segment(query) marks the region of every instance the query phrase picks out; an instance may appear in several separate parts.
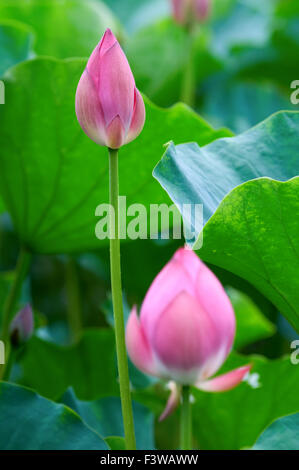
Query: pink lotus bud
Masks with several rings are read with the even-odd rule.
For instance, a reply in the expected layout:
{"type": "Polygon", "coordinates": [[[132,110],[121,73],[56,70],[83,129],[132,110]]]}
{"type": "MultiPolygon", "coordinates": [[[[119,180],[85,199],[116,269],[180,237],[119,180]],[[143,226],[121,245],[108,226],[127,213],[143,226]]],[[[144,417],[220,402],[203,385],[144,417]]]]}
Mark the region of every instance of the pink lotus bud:
{"type": "MultiPolygon", "coordinates": [[[[168,380],[172,380],[180,384],[192,384],[203,390],[212,391],[218,391],[227,390],[238,385],[252,366],[245,366],[213,379],[209,380],[218,370],[224,362],[232,348],[235,332],[235,315],[229,299],[220,282],[198,257],[194,252],[185,248],[181,248],[175,254],[171,260],[156,277],[148,291],[141,308],[140,319],[134,307],[129,317],[126,329],[126,339],[129,356],[135,365],[144,372],[168,380]]],[[[175,402],[174,397],[170,404],[175,402]]]]}
{"type": "Polygon", "coordinates": [[[145,118],[145,109],[143,100],[135,85],[135,81],[126,57],[113,33],[108,28],[103,37],[92,53],[79,82],[76,93],[76,110],[77,118],[84,132],[95,142],[100,145],[115,149],[134,140],[143,129],[145,118]]]}
{"type": "Polygon", "coordinates": [[[12,321],[10,327],[10,335],[12,344],[17,345],[21,344],[28,341],[32,335],[34,329],[34,325],[33,314],[31,306],[28,303],[24,308],[19,311],[12,321]]]}
{"type": "Polygon", "coordinates": [[[173,17],[179,24],[185,24],[196,21],[203,22],[208,18],[211,8],[211,0],[171,0],[172,4],[173,17]]]}

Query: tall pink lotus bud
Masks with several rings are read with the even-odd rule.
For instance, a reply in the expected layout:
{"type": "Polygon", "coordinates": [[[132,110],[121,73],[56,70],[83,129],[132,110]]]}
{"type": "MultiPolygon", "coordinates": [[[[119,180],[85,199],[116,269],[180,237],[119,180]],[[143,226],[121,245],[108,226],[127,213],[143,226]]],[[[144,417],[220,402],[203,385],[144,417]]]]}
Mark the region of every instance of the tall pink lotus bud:
{"type": "MultiPolygon", "coordinates": [[[[129,317],[126,329],[126,340],[128,353],[133,363],[144,372],[167,380],[171,380],[183,385],[193,384],[200,389],[210,391],[221,391],[230,389],[238,385],[248,372],[251,366],[245,366],[218,377],[209,379],[216,373],[227,357],[232,348],[235,332],[235,315],[228,296],[217,278],[198,257],[194,252],[185,248],[180,248],[175,254],[171,260],[156,277],[148,291],[142,305],[139,318],[135,306],[129,317]]],[[[176,402],[174,397],[168,406],[172,407],[171,402],[176,402]]]]}
{"type": "Polygon", "coordinates": [[[171,0],[172,6],[173,16],[176,21],[181,24],[187,24],[194,21],[203,22],[208,18],[210,13],[211,7],[211,0],[171,0]]]}
{"type": "Polygon", "coordinates": [[[76,93],[76,110],[77,118],[84,132],[95,142],[100,145],[115,149],[134,140],[143,129],[145,118],[145,109],[142,97],[135,85],[135,81],[126,57],[113,33],[108,28],[101,40],[92,53],[79,82],[76,93]]]}
{"type": "Polygon", "coordinates": [[[31,306],[28,304],[19,311],[12,321],[10,327],[10,335],[11,341],[13,345],[19,345],[28,341],[33,334],[34,326],[33,314],[31,306]]]}

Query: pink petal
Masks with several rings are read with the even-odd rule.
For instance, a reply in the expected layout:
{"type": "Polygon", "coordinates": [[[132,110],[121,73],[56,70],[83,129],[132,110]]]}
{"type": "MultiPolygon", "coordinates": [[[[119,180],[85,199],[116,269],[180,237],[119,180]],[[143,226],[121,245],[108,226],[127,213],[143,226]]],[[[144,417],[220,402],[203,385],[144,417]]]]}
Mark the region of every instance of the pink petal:
{"type": "Polygon", "coordinates": [[[159,418],[159,422],[160,422],[166,419],[178,406],[180,402],[181,391],[181,387],[180,387],[173,381],[172,381],[168,383],[171,392],[165,408],[159,418]]]}
{"type": "Polygon", "coordinates": [[[76,93],[75,105],[77,118],[82,128],[89,138],[100,145],[106,145],[106,136],[105,127],[106,127],[101,106],[94,83],[87,69],[86,69],[81,76],[76,93]]]}
{"type": "Polygon", "coordinates": [[[205,332],[213,339],[214,350],[209,357],[206,354],[206,360],[202,370],[202,380],[206,379],[215,373],[223,363],[231,349],[234,338],[235,330],[235,315],[229,299],[221,284],[215,275],[205,265],[193,251],[187,248],[179,248],[171,260],[156,277],[149,290],[144,300],[141,310],[141,320],[148,335],[149,341],[152,341],[156,327],[156,324],[161,314],[179,293],[183,291],[196,298],[201,308],[210,319],[209,323],[210,327],[209,332],[205,332]]]}
{"type": "Polygon", "coordinates": [[[119,116],[116,116],[109,125],[106,130],[107,136],[107,146],[113,149],[117,149],[121,147],[124,143],[125,135],[125,130],[123,126],[122,122],[119,116]]]}
{"type": "Polygon", "coordinates": [[[145,335],[140,324],[137,312],[136,306],[134,306],[130,314],[129,318],[127,322],[126,331],[126,342],[128,353],[130,358],[137,368],[146,373],[152,375],[156,375],[155,370],[152,352],[151,351],[145,335]]]}
{"type": "Polygon", "coordinates": [[[188,293],[192,296],[195,296],[195,287],[188,273],[184,268],[179,260],[174,256],[156,277],[150,287],[142,304],[140,318],[144,329],[147,333],[148,340],[151,342],[155,331],[157,321],[161,314],[180,292],[188,293]]]}
{"type": "Polygon", "coordinates": [[[131,123],[126,140],[126,143],[128,143],[135,139],[140,133],[142,130],[144,126],[145,118],[145,108],[143,99],[139,91],[135,87],[135,102],[132,120],[131,123]]]}
{"type": "Polygon", "coordinates": [[[109,28],[107,28],[100,42],[99,46],[100,58],[102,58],[105,53],[114,46],[114,44],[118,42],[116,38],[112,32],[109,28]]]}
{"type": "Polygon", "coordinates": [[[199,371],[204,365],[206,361],[213,353],[216,346],[210,319],[201,308],[196,299],[185,292],[181,292],[173,301],[160,316],[156,324],[154,338],[151,344],[157,358],[168,371],[168,376],[181,383],[192,383],[196,377],[198,377],[199,371]]]}
{"type": "Polygon", "coordinates": [[[246,375],[251,369],[252,365],[248,365],[236,369],[227,373],[210,380],[196,383],[195,386],[201,390],[205,391],[214,392],[218,392],[230,390],[236,387],[243,380],[246,375]]]}
{"type": "Polygon", "coordinates": [[[179,248],[173,256],[173,260],[179,262],[184,269],[188,275],[192,283],[196,284],[198,275],[203,263],[201,261],[194,251],[186,247],[182,248],[179,248]]]}
{"type": "Polygon", "coordinates": [[[198,300],[204,310],[213,318],[218,322],[221,321],[221,326],[226,328],[225,337],[229,332],[229,347],[227,347],[227,353],[228,353],[234,338],[235,330],[235,315],[230,301],[223,287],[218,279],[213,273],[200,259],[195,252],[187,248],[179,248],[173,258],[173,259],[179,262],[188,275],[195,288],[195,293],[198,300]]]}
{"type": "Polygon", "coordinates": [[[224,362],[232,347],[234,339],[236,326],[234,310],[233,309],[230,301],[223,287],[220,282],[210,269],[205,264],[199,260],[200,267],[197,273],[196,288],[196,293],[197,299],[203,309],[209,316],[213,323],[213,330],[218,339],[218,349],[212,362],[204,372],[206,377],[208,377],[214,374],[224,362]]]}
{"type": "Polygon", "coordinates": [[[100,42],[95,48],[92,53],[88,61],[87,65],[87,69],[94,82],[96,89],[98,89],[99,79],[99,74],[100,60],[103,56],[117,41],[117,40],[113,34],[110,29],[107,29],[100,42]]]}
{"type": "Polygon", "coordinates": [[[103,42],[101,50],[100,66],[98,72],[99,79],[98,86],[99,97],[102,107],[107,126],[118,115],[121,120],[126,133],[128,132],[132,118],[134,106],[134,98],[135,82],[129,65],[127,59],[117,40],[107,51],[103,42]],[[104,52],[102,54],[102,48],[104,52]]]}

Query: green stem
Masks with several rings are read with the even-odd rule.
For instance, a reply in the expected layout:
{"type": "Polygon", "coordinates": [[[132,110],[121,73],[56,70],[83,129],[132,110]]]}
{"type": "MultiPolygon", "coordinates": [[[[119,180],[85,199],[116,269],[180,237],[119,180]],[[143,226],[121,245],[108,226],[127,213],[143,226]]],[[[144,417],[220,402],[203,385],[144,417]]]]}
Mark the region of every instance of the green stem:
{"type": "Polygon", "coordinates": [[[191,413],[190,390],[190,386],[186,385],[182,387],[182,395],[181,418],[181,433],[180,437],[181,443],[181,450],[192,450],[192,418],[191,413]]]}
{"type": "Polygon", "coordinates": [[[194,64],[193,57],[193,53],[194,35],[192,29],[188,30],[189,38],[188,36],[187,55],[187,60],[183,78],[181,94],[181,101],[188,105],[188,106],[193,107],[195,103],[195,98],[196,86],[194,64]]]}
{"type": "Polygon", "coordinates": [[[74,342],[79,340],[82,329],[82,322],[80,290],[80,285],[79,281],[77,268],[75,259],[70,256],[68,256],[66,263],[66,287],[68,302],[68,316],[70,329],[73,337],[74,342]]]}
{"type": "MultiPolygon", "coordinates": [[[[10,349],[9,338],[9,330],[10,324],[14,316],[16,306],[20,293],[23,281],[28,271],[31,259],[31,255],[26,249],[22,247],[19,256],[16,268],[15,277],[4,306],[3,315],[1,335],[3,341],[5,345],[6,359],[6,364],[8,361],[10,349]]],[[[3,378],[5,370],[5,364],[0,366],[0,380],[3,378]]]]}
{"type": "Polygon", "coordinates": [[[119,208],[118,199],[119,195],[118,174],[118,150],[109,149],[110,192],[110,205],[115,210],[110,212],[110,260],[111,276],[112,296],[115,326],[116,344],[120,389],[121,401],[123,418],[125,435],[126,450],[135,450],[136,446],[131,398],[130,393],[130,387],[127,354],[125,342],[125,330],[123,309],[122,296],[121,274],[120,255],[119,222],[119,208]]]}

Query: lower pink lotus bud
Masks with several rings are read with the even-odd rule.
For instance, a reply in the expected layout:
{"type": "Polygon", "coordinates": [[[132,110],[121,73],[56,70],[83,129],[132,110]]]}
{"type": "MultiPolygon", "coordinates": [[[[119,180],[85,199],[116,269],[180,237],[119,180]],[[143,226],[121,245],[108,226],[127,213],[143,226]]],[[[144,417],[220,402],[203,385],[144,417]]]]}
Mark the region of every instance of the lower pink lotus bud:
{"type": "Polygon", "coordinates": [[[203,22],[208,18],[210,13],[211,7],[211,0],[171,0],[172,6],[173,16],[176,21],[181,24],[187,24],[194,21],[203,22]]]}
{"type": "Polygon", "coordinates": [[[34,326],[33,314],[31,306],[28,303],[24,308],[20,310],[12,321],[10,327],[10,336],[12,344],[17,345],[21,344],[28,341],[33,334],[34,326]]]}
{"type": "MultiPolygon", "coordinates": [[[[167,380],[171,380],[181,384],[192,384],[203,390],[210,391],[218,391],[227,390],[238,385],[249,371],[251,366],[242,367],[222,376],[210,379],[218,370],[224,362],[232,348],[235,332],[235,315],[228,296],[217,278],[198,257],[193,251],[184,248],[177,251],[171,260],[156,277],[148,291],[141,308],[140,319],[134,306],[129,318],[126,329],[126,339],[129,356],[135,365],[144,372],[167,380]]],[[[169,407],[174,402],[176,398],[172,398],[169,407]]],[[[172,397],[176,397],[175,391],[172,397]]]]}

